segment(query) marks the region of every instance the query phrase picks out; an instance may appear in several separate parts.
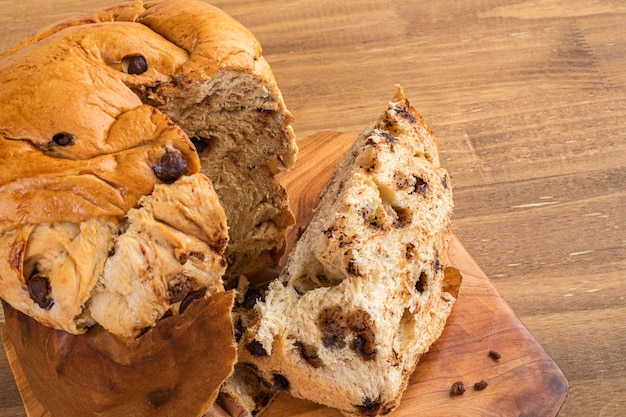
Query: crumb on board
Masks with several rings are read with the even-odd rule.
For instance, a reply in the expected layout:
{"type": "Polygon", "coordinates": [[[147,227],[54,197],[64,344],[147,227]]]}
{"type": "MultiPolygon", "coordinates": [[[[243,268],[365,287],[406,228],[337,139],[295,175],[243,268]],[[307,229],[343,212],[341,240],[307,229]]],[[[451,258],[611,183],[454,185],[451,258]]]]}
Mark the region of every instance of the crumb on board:
{"type": "Polygon", "coordinates": [[[495,361],[499,360],[501,358],[501,354],[498,352],[494,350],[490,350],[488,354],[489,357],[495,361]]]}
{"type": "Polygon", "coordinates": [[[478,391],[482,391],[483,390],[488,386],[488,382],[484,380],[482,380],[480,381],[475,383],[474,386],[474,390],[478,391]]]}
{"type": "Polygon", "coordinates": [[[451,396],[455,396],[462,395],[465,391],[465,387],[463,382],[459,381],[454,383],[453,383],[450,390],[450,394],[451,396]]]}

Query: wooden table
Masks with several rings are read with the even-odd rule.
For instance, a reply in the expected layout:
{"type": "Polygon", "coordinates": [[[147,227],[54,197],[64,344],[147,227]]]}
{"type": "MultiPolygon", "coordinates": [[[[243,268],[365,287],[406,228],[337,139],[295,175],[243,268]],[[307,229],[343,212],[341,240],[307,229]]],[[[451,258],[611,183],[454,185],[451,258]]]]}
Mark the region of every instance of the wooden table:
{"type": "MultiPolygon", "coordinates": [[[[626,407],[626,234],[626,58],[626,5],[620,0],[520,0],[404,2],[312,0],[248,1],[214,0],[216,4],[247,25],[259,38],[288,104],[296,118],[295,129],[300,137],[327,130],[357,134],[383,110],[397,83],[403,85],[413,105],[419,109],[439,138],[442,164],[450,171],[455,191],[454,232],[521,319],[567,377],[571,388],[558,417],[622,416],[626,407]]],[[[73,0],[55,3],[45,0],[0,1],[0,51],[5,49],[43,25],[97,7],[113,4],[115,0],[73,0]]],[[[26,415],[4,353],[0,349],[0,417],[26,415]]]]}

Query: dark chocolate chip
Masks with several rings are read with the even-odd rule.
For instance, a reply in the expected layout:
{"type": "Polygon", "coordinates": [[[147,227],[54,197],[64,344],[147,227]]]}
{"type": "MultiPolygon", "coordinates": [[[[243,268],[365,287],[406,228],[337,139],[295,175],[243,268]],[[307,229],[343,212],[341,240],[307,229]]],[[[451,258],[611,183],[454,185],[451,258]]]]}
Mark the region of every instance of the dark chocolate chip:
{"type": "Polygon", "coordinates": [[[201,261],[205,261],[205,257],[204,253],[196,251],[191,251],[189,255],[190,256],[195,258],[201,261]]]}
{"type": "Polygon", "coordinates": [[[319,367],[323,366],[323,363],[320,357],[319,358],[317,347],[299,342],[297,342],[296,345],[298,347],[301,357],[308,363],[315,368],[319,368],[319,367]]]}
{"type": "Polygon", "coordinates": [[[172,183],[188,172],[188,163],[179,152],[171,151],[166,151],[165,153],[159,162],[159,164],[152,168],[153,170],[158,179],[159,179],[165,183],[172,183]]]}
{"type": "Polygon", "coordinates": [[[191,286],[187,280],[181,280],[174,283],[169,286],[168,291],[169,301],[172,305],[185,299],[191,290],[191,286]]]}
{"type": "Polygon", "coordinates": [[[377,351],[375,347],[375,336],[370,328],[368,330],[361,333],[357,335],[353,342],[352,347],[362,358],[366,361],[374,360],[376,356],[377,351]]]}
{"type": "Polygon", "coordinates": [[[223,253],[228,245],[229,241],[229,237],[223,237],[225,238],[220,238],[215,241],[212,245],[211,248],[214,252],[219,254],[223,253]]]}
{"type": "Polygon", "coordinates": [[[499,360],[501,358],[501,354],[496,351],[492,350],[491,349],[488,353],[488,356],[495,361],[499,360]]]}
{"type": "Polygon", "coordinates": [[[158,408],[169,402],[172,395],[173,391],[172,389],[159,389],[146,394],[146,398],[149,404],[154,408],[158,408]]]}
{"type": "Polygon", "coordinates": [[[318,326],[322,334],[322,342],[325,347],[330,348],[337,348],[341,349],[347,345],[345,339],[348,331],[345,317],[340,306],[324,308],[318,316],[318,326]]]}
{"type": "Polygon", "coordinates": [[[206,293],[206,289],[200,289],[202,290],[193,291],[189,292],[186,297],[182,300],[180,305],[179,308],[179,313],[183,313],[193,301],[203,298],[206,293]]]}
{"type": "Polygon", "coordinates": [[[465,391],[465,387],[463,383],[464,382],[459,381],[454,383],[453,383],[450,390],[450,394],[451,396],[455,396],[462,395],[465,391]]]}
{"type": "Polygon", "coordinates": [[[365,360],[367,361],[375,359],[376,355],[376,337],[373,329],[372,328],[374,324],[369,313],[363,310],[357,310],[352,312],[348,318],[348,326],[356,335],[350,347],[365,360]]]}
{"type": "Polygon", "coordinates": [[[246,348],[252,356],[257,357],[263,357],[268,355],[268,353],[260,342],[256,340],[254,340],[248,344],[247,343],[246,348]]]}
{"type": "Polygon", "coordinates": [[[359,411],[359,415],[367,417],[372,417],[377,415],[380,409],[382,404],[381,405],[380,399],[374,400],[369,398],[365,398],[363,404],[355,406],[359,411]]]}
{"type": "Polygon", "coordinates": [[[29,280],[27,285],[30,297],[37,305],[43,309],[49,310],[53,306],[54,302],[52,298],[48,296],[50,295],[51,289],[50,283],[48,278],[40,275],[35,275],[29,280]]]}
{"type": "Polygon", "coordinates": [[[274,388],[278,391],[284,391],[289,389],[289,382],[287,378],[282,375],[278,374],[274,374],[273,376],[274,384],[273,383],[274,388]]]}
{"type": "Polygon", "coordinates": [[[394,145],[398,140],[397,138],[391,135],[387,132],[383,132],[385,131],[381,132],[381,135],[390,146],[390,149],[393,153],[395,151],[394,149],[394,145]]]}
{"type": "Polygon", "coordinates": [[[416,118],[415,117],[410,111],[405,108],[400,108],[395,110],[395,113],[400,116],[406,119],[411,123],[415,123],[416,122],[416,118]]]}
{"type": "Polygon", "coordinates": [[[181,265],[183,265],[187,263],[189,256],[189,255],[185,253],[181,253],[179,256],[179,261],[181,265]]]}
{"type": "Polygon", "coordinates": [[[475,383],[473,387],[474,387],[474,390],[479,391],[481,391],[485,389],[488,385],[487,381],[483,380],[480,381],[475,383]]]}
{"type": "Polygon", "coordinates": [[[62,132],[55,134],[52,139],[53,142],[57,145],[65,147],[66,146],[72,145],[75,141],[75,137],[73,134],[66,132],[62,132]]]}
{"type": "Polygon", "coordinates": [[[125,64],[127,73],[133,75],[139,75],[145,73],[148,69],[148,65],[145,57],[141,55],[129,55],[122,58],[122,63],[125,64]]]}

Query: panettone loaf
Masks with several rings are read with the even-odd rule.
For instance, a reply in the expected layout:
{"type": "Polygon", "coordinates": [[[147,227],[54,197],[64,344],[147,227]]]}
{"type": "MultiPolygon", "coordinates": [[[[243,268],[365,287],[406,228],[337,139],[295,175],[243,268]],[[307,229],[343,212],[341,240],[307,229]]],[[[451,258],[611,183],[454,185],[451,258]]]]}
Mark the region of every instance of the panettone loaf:
{"type": "Polygon", "coordinates": [[[243,335],[238,355],[240,366],[247,364],[278,390],[286,390],[289,394],[336,408],[346,415],[363,416],[385,415],[396,407],[419,358],[440,335],[457,296],[460,283],[458,271],[445,267],[450,221],[453,206],[450,180],[446,171],[439,166],[436,143],[431,132],[399,88],[387,111],[360,136],[345,156],[321,195],[321,199],[311,221],[295,244],[278,279],[270,283],[267,291],[250,312],[249,327],[243,335]]]}
{"type": "MultiPolygon", "coordinates": [[[[124,150],[129,152],[144,144],[138,138],[151,133],[130,130],[147,128],[145,121],[137,127],[136,120],[150,120],[149,110],[160,109],[194,141],[202,163],[201,171],[211,179],[228,216],[230,243],[225,254],[229,262],[228,277],[237,277],[240,273],[252,274],[274,263],[283,253],[285,229],[294,222],[286,195],[274,175],[294,165],[297,147],[291,124],[292,119],[258,41],[246,28],[219,9],[199,0],[136,1],[112,6],[48,27],[0,55],[3,91],[0,106],[0,135],[9,140],[25,139],[25,144],[65,157],[85,159],[124,150]],[[70,151],[53,143],[52,137],[67,132],[77,139],[70,151]],[[142,102],[150,107],[144,113],[133,117],[142,102]],[[129,143],[129,136],[137,138],[129,143]]],[[[107,212],[114,208],[117,216],[132,207],[150,186],[149,173],[138,170],[134,174],[118,169],[122,176],[99,201],[82,202],[83,217],[91,217],[95,210],[107,212]],[[123,189],[125,193],[113,194],[113,189],[123,189]]],[[[0,226],[5,230],[23,218],[24,207],[16,196],[1,203],[0,226]]],[[[75,212],[79,207],[74,200],[72,208],[75,212]]],[[[30,205],[34,214],[42,211],[30,205]]]]}
{"type": "Polygon", "coordinates": [[[223,286],[242,273],[252,274],[276,262],[284,248],[285,230],[293,221],[286,194],[275,175],[294,164],[297,148],[291,124],[292,120],[257,40],[246,28],[220,10],[200,0],[134,1],[120,4],[50,26],[0,55],[0,246],[0,295],[6,307],[8,332],[26,376],[65,387],[52,396],[47,386],[30,380],[36,398],[43,398],[52,416],[99,415],[200,416],[215,396],[219,385],[232,371],[236,358],[231,314],[233,294],[223,286]],[[163,351],[166,357],[180,357],[180,362],[151,363],[150,355],[163,351]],[[127,410],[108,406],[109,396],[130,404],[127,410]],[[89,385],[88,394],[77,400],[83,392],[74,388],[89,385]],[[43,355],[41,340],[52,341],[43,355]],[[127,373],[107,372],[107,368],[126,369],[127,373]],[[42,366],[47,354],[54,366],[42,366]],[[201,365],[190,360],[202,353],[201,365]],[[78,371],[84,365],[94,373],[78,371]]]}

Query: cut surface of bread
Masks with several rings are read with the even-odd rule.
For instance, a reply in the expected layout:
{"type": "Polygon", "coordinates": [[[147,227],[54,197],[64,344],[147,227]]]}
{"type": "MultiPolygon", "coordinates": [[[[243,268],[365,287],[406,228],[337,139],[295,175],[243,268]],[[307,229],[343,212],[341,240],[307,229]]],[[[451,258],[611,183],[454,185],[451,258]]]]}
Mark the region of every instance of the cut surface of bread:
{"type": "Polygon", "coordinates": [[[447,283],[444,272],[453,202],[448,174],[439,164],[436,143],[431,132],[399,88],[387,111],[362,133],[345,156],[322,193],[320,202],[310,222],[288,256],[285,267],[250,313],[249,326],[242,337],[238,355],[240,364],[248,363],[276,389],[338,409],[346,415],[365,416],[384,415],[396,408],[419,358],[440,335],[458,294],[458,274],[447,283]]]}

